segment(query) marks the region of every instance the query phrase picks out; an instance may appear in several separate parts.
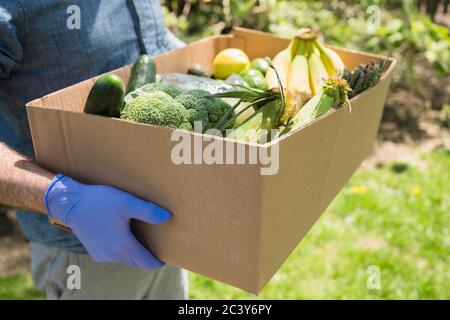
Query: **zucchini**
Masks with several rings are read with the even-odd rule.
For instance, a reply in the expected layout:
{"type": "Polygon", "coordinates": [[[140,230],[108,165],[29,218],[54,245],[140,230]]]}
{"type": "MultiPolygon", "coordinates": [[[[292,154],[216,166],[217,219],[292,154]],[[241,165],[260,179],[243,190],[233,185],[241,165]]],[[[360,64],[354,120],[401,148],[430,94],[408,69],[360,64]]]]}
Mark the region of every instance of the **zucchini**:
{"type": "Polygon", "coordinates": [[[128,93],[148,83],[154,83],[156,80],[156,65],[153,59],[148,55],[142,55],[137,58],[132,68],[129,81],[127,87],[127,93],[128,93]]]}
{"type": "Polygon", "coordinates": [[[119,76],[112,74],[105,74],[98,78],[91,89],[85,104],[84,111],[86,113],[101,115],[109,117],[120,117],[120,112],[122,111],[125,93],[125,87],[122,80],[119,76]]]}

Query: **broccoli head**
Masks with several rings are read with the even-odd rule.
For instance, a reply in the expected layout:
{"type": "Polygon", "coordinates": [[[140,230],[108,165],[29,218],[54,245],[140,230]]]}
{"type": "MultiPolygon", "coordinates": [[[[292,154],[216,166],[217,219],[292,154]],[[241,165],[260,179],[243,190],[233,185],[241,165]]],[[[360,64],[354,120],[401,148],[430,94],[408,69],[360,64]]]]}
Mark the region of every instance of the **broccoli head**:
{"type": "Polygon", "coordinates": [[[177,128],[189,130],[192,130],[192,126],[190,122],[191,115],[185,107],[173,99],[169,94],[157,90],[147,95],[138,97],[128,102],[125,106],[121,114],[121,119],[130,120],[136,122],[164,126],[172,128],[177,128]]]}
{"type": "Polygon", "coordinates": [[[166,93],[172,97],[173,98],[174,98],[181,94],[185,92],[183,89],[178,86],[175,85],[162,82],[159,82],[155,83],[150,83],[143,86],[138,89],[144,92],[149,93],[156,91],[161,91],[166,93]]]}
{"type": "Polygon", "coordinates": [[[190,113],[192,125],[196,121],[201,121],[204,130],[211,128],[216,124],[223,115],[231,109],[231,106],[219,98],[210,97],[208,92],[204,90],[194,89],[185,92],[177,96],[175,100],[184,106],[190,113]]]}

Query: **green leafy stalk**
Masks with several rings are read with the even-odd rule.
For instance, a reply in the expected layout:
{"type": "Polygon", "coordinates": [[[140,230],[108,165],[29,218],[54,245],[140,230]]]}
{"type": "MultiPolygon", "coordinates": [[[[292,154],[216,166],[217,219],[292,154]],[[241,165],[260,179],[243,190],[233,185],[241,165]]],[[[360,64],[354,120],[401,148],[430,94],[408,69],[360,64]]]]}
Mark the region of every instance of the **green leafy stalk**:
{"type": "MultiPolygon", "coordinates": [[[[281,101],[283,106],[285,105],[285,101],[284,88],[278,72],[272,62],[270,58],[266,56],[265,59],[267,62],[270,68],[272,68],[276,74],[277,80],[280,90],[281,101]]],[[[284,112],[284,107],[283,110],[284,112]]]]}
{"type": "Polygon", "coordinates": [[[264,99],[266,98],[254,101],[243,108],[230,119],[219,127],[215,128],[222,131],[226,129],[232,124],[233,124],[237,117],[238,117],[251,107],[255,108],[257,111],[257,109],[271,101],[275,100],[275,98],[271,99],[264,99]]]}
{"type": "Polygon", "coordinates": [[[238,106],[241,104],[242,100],[240,99],[233,105],[231,109],[226,112],[219,120],[214,127],[214,129],[220,129],[226,120],[229,119],[232,114],[233,113],[234,113],[238,106]]]}
{"type": "Polygon", "coordinates": [[[262,90],[237,84],[235,86],[241,89],[237,90],[223,92],[209,95],[209,96],[219,98],[235,98],[240,100],[232,107],[230,111],[221,118],[214,128],[222,131],[226,129],[235,122],[236,118],[243,114],[247,110],[252,107],[256,110],[256,114],[252,114],[241,123],[236,129],[252,129],[256,130],[265,129],[269,131],[278,127],[280,123],[280,120],[286,109],[286,99],[283,85],[277,71],[269,57],[265,57],[269,67],[273,69],[276,75],[279,87],[274,89],[266,90],[262,90]],[[235,111],[242,102],[250,103],[236,113],[235,111]],[[230,119],[230,116],[233,112],[235,113],[230,119]]]}

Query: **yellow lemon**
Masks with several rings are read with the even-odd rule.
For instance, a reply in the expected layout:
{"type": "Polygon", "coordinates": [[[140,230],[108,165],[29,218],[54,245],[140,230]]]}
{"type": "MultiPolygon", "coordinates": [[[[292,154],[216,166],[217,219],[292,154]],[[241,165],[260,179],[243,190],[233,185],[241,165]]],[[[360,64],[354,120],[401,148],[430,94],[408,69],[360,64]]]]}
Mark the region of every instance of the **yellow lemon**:
{"type": "Polygon", "coordinates": [[[214,70],[214,74],[215,78],[220,79],[224,79],[228,78],[231,74],[240,72],[250,67],[250,62],[248,57],[242,50],[235,48],[229,48],[223,50],[216,55],[213,62],[214,70]]]}

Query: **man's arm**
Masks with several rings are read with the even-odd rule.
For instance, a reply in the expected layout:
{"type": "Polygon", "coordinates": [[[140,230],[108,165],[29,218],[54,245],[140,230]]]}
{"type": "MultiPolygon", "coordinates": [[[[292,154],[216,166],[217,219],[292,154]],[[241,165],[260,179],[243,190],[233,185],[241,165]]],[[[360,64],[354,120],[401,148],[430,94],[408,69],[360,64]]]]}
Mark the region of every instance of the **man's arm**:
{"type": "Polygon", "coordinates": [[[14,151],[5,144],[0,141],[0,203],[13,207],[42,213],[46,213],[46,209],[43,201],[44,195],[49,185],[55,174],[45,170],[34,163],[30,160],[14,151]]]}
{"type": "Polygon", "coordinates": [[[43,169],[28,159],[12,150],[4,144],[0,142],[0,202],[11,206],[48,214],[52,218],[69,226],[85,247],[94,261],[99,262],[120,263],[137,268],[158,268],[164,264],[151,254],[132,234],[130,228],[130,219],[136,219],[155,224],[166,223],[172,217],[168,211],[152,203],[144,201],[132,195],[112,187],[101,185],[89,185],[83,184],[62,174],[55,175],[43,169]]]}

